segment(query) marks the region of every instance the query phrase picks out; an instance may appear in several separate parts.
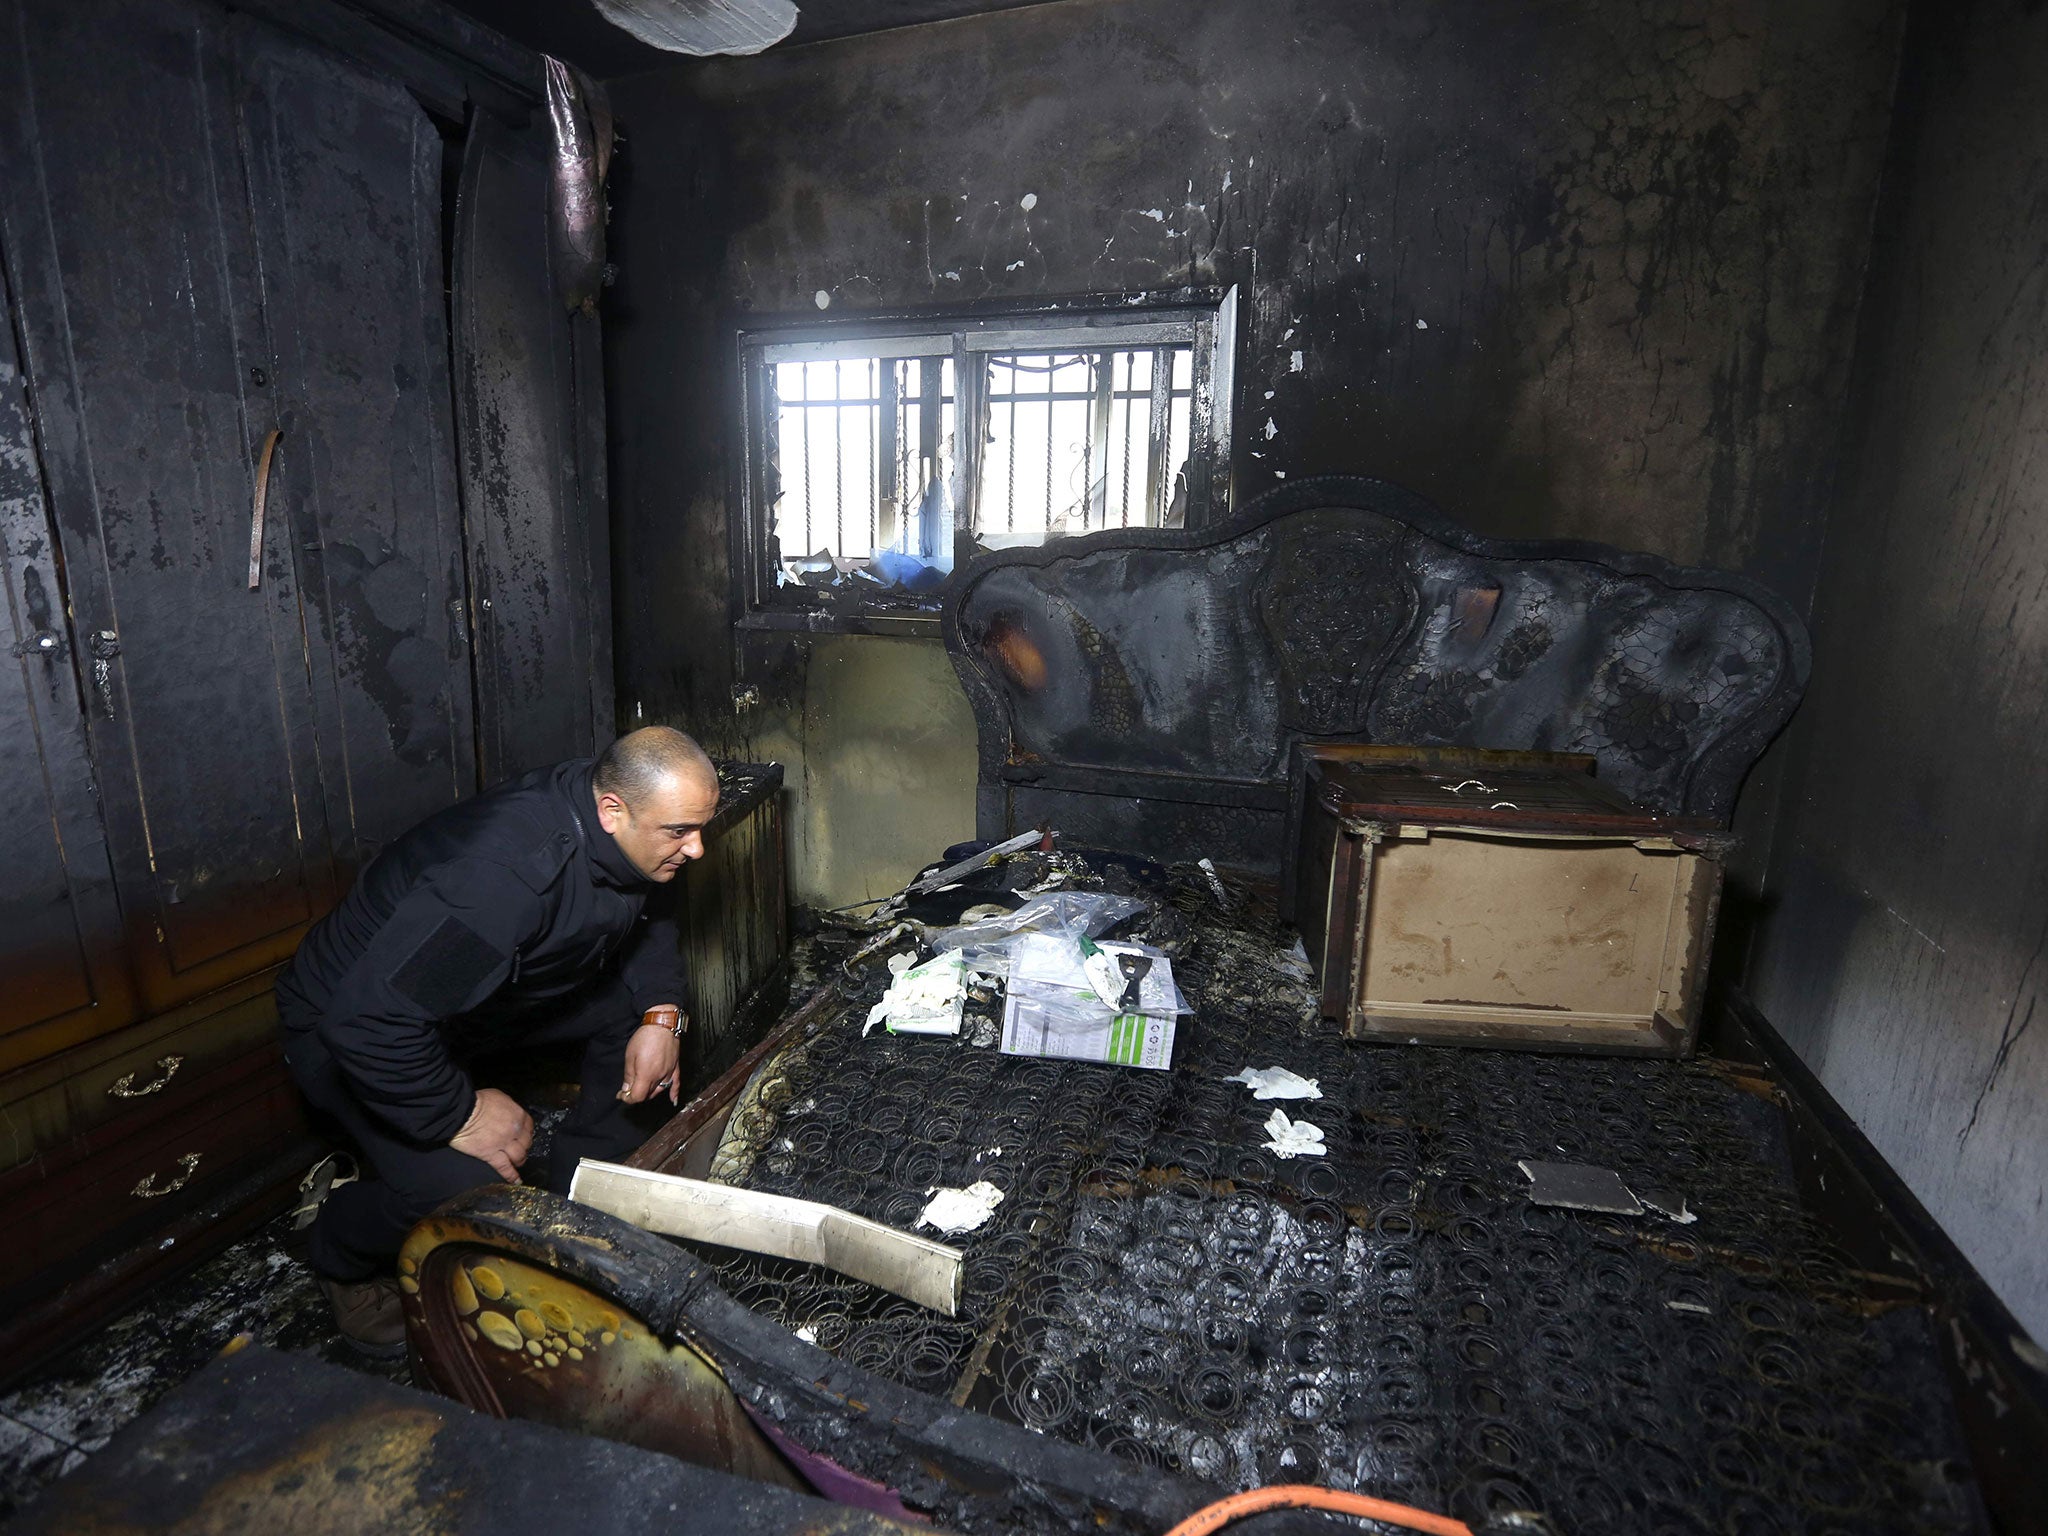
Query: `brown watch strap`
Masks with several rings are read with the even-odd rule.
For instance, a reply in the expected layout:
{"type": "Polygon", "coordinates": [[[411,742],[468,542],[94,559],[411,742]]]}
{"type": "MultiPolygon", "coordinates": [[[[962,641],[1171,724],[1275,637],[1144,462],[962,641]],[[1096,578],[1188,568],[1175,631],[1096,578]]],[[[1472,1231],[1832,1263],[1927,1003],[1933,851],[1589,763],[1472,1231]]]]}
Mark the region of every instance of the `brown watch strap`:
{"type": "Polygon", "coordinates": [[[680,1041],[686,1028],[686,1016],[678,1005],[658,1005],[645,1011],[641,1022],[643,1027],[661,1027],[680,1041]]]}

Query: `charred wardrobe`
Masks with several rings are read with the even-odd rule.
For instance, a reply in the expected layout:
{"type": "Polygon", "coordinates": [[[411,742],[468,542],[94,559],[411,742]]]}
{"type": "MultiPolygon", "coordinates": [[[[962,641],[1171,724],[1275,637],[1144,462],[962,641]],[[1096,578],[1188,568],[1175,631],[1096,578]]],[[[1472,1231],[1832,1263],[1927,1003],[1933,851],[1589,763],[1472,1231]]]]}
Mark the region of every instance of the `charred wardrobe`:
{"type": "Polygon", "coordinates": [[[7,675],[0,682],[0,1114],[0,1208],[13,1254],[0,1277],[10,1364],[24,1367],[73,1321],[135,1289],[191,1235],[212,1234],[303,1167],[304,1124],[283,1074],[269,992],[275,968],[381,846],[426,815],[512,772],[592,751],[610,737],[609,607],[596,320],[564,304],[550,261],[550,126],[541,59],[445,17],[400,36],[338,6],[163,0],[77,6],[26,0],[0,8],[0,547],[5,559],[7,675]]]}

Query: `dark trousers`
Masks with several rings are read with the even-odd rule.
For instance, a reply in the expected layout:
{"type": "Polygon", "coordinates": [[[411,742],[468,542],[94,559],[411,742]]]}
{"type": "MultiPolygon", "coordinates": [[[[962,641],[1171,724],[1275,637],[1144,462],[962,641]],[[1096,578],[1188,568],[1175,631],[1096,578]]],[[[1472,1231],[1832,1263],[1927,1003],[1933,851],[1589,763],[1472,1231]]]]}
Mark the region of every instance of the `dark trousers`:
{"type": "MultiPolygon", "coordinates": [[[[391,1272],[398,1250],[412,1226],[449,1198],[467,1189],[504,1181],[489,1164],[444,1145],[422,1145],[400,1136],[363,1104],[315,1035],[287,1028],[284,1054],[306,1099],[355,1147],[362,1163],[361,1178],[335,1189],[323,1204],[310,1234],[306,1258],[317,1273],[335,1281],[352,1282],[391,1272]]],[[[584,1041],[579,1101],[555,1130],[545,1171],[528,1162],[521,1182],[539,1183],[564,1194],[581,1157],[618,1161],[651,1134],[647,1107],[628,1107],[615,1098],[624,1076],[624,1048],[640,1021],[623,986],[610,978],[512,1018],[467,1019],[448,1026],[449,1047],[480,1087],[489,1086],[489,1058],[545,1046],[584,1041]]]]}

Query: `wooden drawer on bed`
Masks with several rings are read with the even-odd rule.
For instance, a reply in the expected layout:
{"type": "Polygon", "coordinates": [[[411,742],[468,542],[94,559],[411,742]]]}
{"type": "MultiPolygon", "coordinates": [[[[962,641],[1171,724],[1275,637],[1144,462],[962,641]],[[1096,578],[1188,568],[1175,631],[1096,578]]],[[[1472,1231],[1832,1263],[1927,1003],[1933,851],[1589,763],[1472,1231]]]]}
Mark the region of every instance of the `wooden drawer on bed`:
{"type": "Polygon", "coordinates": [[[1694,1045],[1728,839],[1709,825],[1647,814],[1589,776],[1589,759],[1537,753],[1433,754],[1405,759],[1401,748],[1305,748],[1295,860],[1294,916],[1321,981],[1322,1009],[1354,1038],[1632,1054],[1684,1055],[1694,1045]]]}

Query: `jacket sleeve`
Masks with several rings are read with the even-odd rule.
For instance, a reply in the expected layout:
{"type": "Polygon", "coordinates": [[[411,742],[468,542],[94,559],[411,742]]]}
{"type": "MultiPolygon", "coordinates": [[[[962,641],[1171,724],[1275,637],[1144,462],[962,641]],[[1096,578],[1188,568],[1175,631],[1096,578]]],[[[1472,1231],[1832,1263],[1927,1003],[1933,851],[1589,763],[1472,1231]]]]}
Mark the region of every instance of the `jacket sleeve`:
{"type": "Polygon", "coordinates": [[[508,980],[518,945],[538,933],[547,916],[543,897],[502,865],[480,860],[456,860],[437,868],[404,898],[333,991],[318,1026],[320,1036],[363,1105],[400,1135],[425,1145],[444,1144],[458,1133],[475,1105],[474,1087],[446,1050],[438,1024],[482,1004],[508,980]]]}
{"type": "Polygon", "coordinates": [[[630,996],[635,1013],[643,1014],[648,1008],[663,1004],[684,1005],[684,974],[676,881],[650,895],[621,964],[620,976],[630,996]]]}

